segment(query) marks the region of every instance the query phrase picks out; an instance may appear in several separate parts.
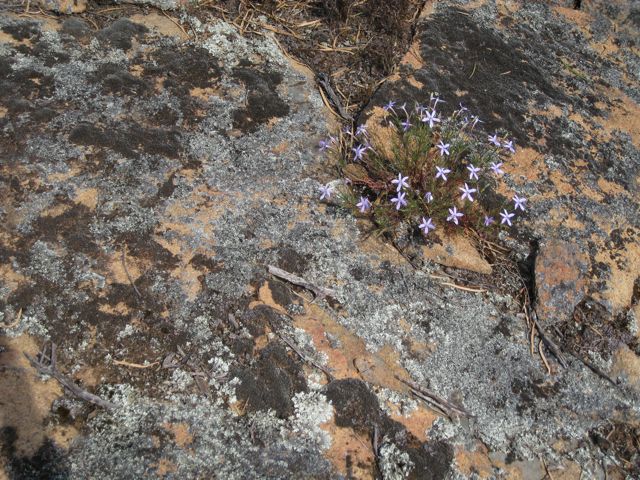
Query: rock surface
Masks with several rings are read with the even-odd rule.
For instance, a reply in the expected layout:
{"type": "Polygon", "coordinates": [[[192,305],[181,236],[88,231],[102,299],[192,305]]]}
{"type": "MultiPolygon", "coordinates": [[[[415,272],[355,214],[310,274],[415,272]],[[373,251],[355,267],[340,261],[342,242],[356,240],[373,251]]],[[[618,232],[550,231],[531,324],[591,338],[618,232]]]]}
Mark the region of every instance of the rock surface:
{"type": "MultiPolygon", "coordinates": [[[[637,377],[639,280],[638,223],[638,59],[632,12],[624,9],[585,12],[527,2],[442,2],[427,5],[416,27],[415,44],[392,81],[381,87],[371,104],[390,98],[423,99],[438,90],[452,106],[461,101],[484,119],[484,130],[507,129],[519,143],[506,179],[528,198],[529,216],[502,240],[531,262],[530,240],[541,242],[540,263],[553,269],[554,253],[543,246],[559,238],[589,257],[569,264],[585,276],[584,299],[577,295],[572,317],[557,325],[568,365],[562,369],[547,352],[549,367],[530,351],[529,330],[515,295],[496,288],[480,294],[439,284],[443,274],[432,262],[416,270],[392,247],[364,234],[368,228],[346,211],[318,201],[318,187],[333,178],[315,144],[333,128],[310,75],[291,62],[270,35],[244,36],[228,22],[183,14],[193,33],[144,11],[96,26],[79,18],[0,16],[0,302],[0,390],[13,392],[0,411],[0,478],[53,478],[377,478],[544,478],[547,468],[555,479],[633,475],[640,399],[637,377]],[[54,378],[37,376],[21,352],[35,356],[45,340],[58,345],[57,368],[84,389],[119,405],[108,412],[65,394],[54,378]],[[307,291],[268,274],[270,264],[335,292],[335,298],[313,299],[307,291]],[[402,380],[413,381],[471,415],[448,415],[414,396],[402,380]]],[[[562,287],[539,267],[539,292],[562,287]]],[[[490,285],[496,270],[479,278],[490,285]]]]}
{"type": "Polygon", "coordinates": [[[536,306],[538,315],[545,323],[550,324],[565,322],[572,317],[575,308],[584,297],[587,283],[588,263],[586,256],[571,243],[551,239],[540,246],[535,259],[536,306]]]}
{"type": "Polygon", "coordinates": [[[84,12],[86,9],[86,0],[40,0],[40,6],[45,9],[53,11],[53,12],[65,14],[80,13],[84,12]]]}

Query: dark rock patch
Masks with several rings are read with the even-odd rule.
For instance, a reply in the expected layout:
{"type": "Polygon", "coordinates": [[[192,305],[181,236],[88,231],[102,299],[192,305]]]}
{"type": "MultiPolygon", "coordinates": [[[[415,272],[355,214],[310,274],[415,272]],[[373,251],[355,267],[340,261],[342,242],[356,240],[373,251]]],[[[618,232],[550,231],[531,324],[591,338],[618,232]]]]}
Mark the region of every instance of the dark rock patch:
{"type": "Polygon", "coordinates": [[[292,248],[285,245],[278,250],[278,255],[277,266],[282,269],[288,272],[301,276],[304,274],[309,262],[308,256],[302,255],[297,252],[292,248]]]}
{"type": "Polygon", "coordinates": [[[92,32],[91,28],[88,23],[79,18],[76,17],[72,17],[67,19],[62,23],[61,30],[62,33],[72,37],[77,40],[83,42],[90,38],[92,32]]]}
{"type": "Polygon", "coordinates": [[[198,253],[193,256],[189,263],[196,268],[201,270],[205,270],[208,272],[217,272],[222,270],[223,266],[221,262],[211,257],[208,257],[202,254],[198,253]]]}
{"type": "Polygon", "coordinates": [[[391,420],[381,409],[377,398],[364,381],[356,379],[345,379],[331,381],[325,388],[325,394],[335,408],[335,425],[352,428],[357,431],[362,431],[372,434],[375,426],[379,428],[382,435],[388,435],[393,436],[405,430],[401,425],[391,420]]]}
{"type": "Polygon", "coordinates": [[[77,145],[94,146],[108,148],[129,158],[139,158],[141,153],[164,155],[171,158],[177,158],[182,150],[179,133],[174,130],[149,129],[136,124],[123,125],[110,128],[84,122],[74,127],[70,133],[69,140],[77,145]]]}
{"type": "Polygon", "coordinates": [[[273,409],[280,418],[286,418],[294,413],[294,407],[292,399],[295,393],[307,391],[306,381],[302,370],[302,366],[300,362],[291,358],[281,344],[272,342],[263,349],[255,364],[249,369],[235,371],[233,375],[237,376],[242,382],[236,389],[236,395],[244,405],[247,411],[253,411],[273,409]]]}
{"type": "Polygon", "coordinates": [[[276,280],[269,280],[268,283],[271,294],[274,301],[280,306],[285,307],[294,303],[299,303],[297,298],[291,291],[287,285],[280,281],[276,280]]]}
{"type": "Polygon", "coordinates": [[[85,206],[68,201],[69,208],[62,214],[55,216],[41,216],[34,222],[33,229],[33,233],[29,238],[30,243],[38,239],[48,241],[54,243],[63,242],[66,246],[74,251],[81,252],[91,256],[97,252],[98,248],[91,233],[89,228],[90,224],[95,218],[95,214],[85,206]]]}
{"type": "Polygon", "coordinates": [[[453,446],[443,441],[435,441],[426,443],[418,447],[407,448],[407,451],[414,466],[408,478],[414,480],[443,480],[447,478],[451,470],[454,457],[454,450],[453,446]]]}
{"type": "Polygon", "coordinates": [[[68,460],[66,459],[62,450],[54,444],[53,440],[47,439],[45,441],[32,456],[24,457],[17,455],[15,444],[18,439],[16,430],[12,427],[5,427],[0,430],[0,452],[5,458],[7,463],[5,463],[6,472],[12,480],[66,480],[70,474],[70,468],[68,460]]]}
{"type": "Polygon", "coordinates": [[[549,81],[549,77],[522,54],[523,46],[514,39],[508,40],[489,28],[479,25],[463,11],[452,8],[433,16],[423,23],[420,33],[421,45],[421,56],[438,69],[419,70],[414,73],[416,79],[425,86],[422,94],[405,95],[401,98],[425,98],[425,92],[437,91],[452,104],[449,108],[454,109],[459,101],[486,122],[484,126],[487,131],[503,129],[511,133],[516,139],[518,144],[529,144],[527,132],[522,126],[527,108],[527,100],[535,98],[537,102],[544,103],[546,97],[565,104],[570,100],[549,81]],[[456,98],[456,91],[473,93],[456,98]],[[533,84],[539,93],[534,97],[533,84]],[[440,49],[441,45],[448,45],[446,50],[440,49]]]}
{"type": "Polygon", "coordinates": [[[239,67],[234,70],[234,77],[239,81],[244,84],[247,91],[247,108],[236,110],[233,115],[233,127],[246,132],[252,132],[272,118],[280,118],[288,115],[290,108],[277,94],[277,87],[283,81],[280,73],[272,71],[263,72],[254,67],[239,67]]]}
{"type": "Polygon", "coordinates": [[[16,40],[21,41],[27,39],[39,38],[41,35],[40,30],[36,22],[25,22],[23,23],[17,23],[6,25],[2,27],[2,31],[12,36],[16,40]]]}
{"type": "Polygon", "coordinates": [[[284,325],[284,321],[281,315],[274,309],[266,305],[259,305],[243,313],[243,314],[239,321],[248,329],[252,336],[256,337],[265,334],[267,327],[273,331],[277,331],[284,325]]]}
{"type": "Polygon", "coordinates": [[[45,66],[50,68],[56,66],[66,63],[70,60],[70,56],[66,53],[62,51],[56,50],[46,41],[38,41],[34,46],[31,52],[31,54],[41,60],[45,66]]]}
{"type": "Polygon", "coordinates": [[[109,44],[110,46],[124,50],[129,50],[132,46],[132,40],[135,38],[140,39],[148,30],[145,26],[134,23],[126,19],[119,19],[96,33],[96,37],[100,40],[109,44]]]}
{"type": "Polygon", "coordinates": [[[99,66],[95,73],[90,76],[90,80],[101,84],[105,92],[109,94],[126,95],[137,95],[144,94],[149,88],[148,83],[141,79],[129,73],[126,67],[111,63],[107,63],[99,66]]]}
{"type": "Polygon", "coordinates": [[[213,87],[219,79],[222,72],[217,59],[210,54],[208,50],[201,47],[183,47],[175,46],[156,50],[151,56],[151,62],[145,63],[144,68],[145,75],[166,76],[165,87],[176,89],[183,91],[187,89],[196,87],[201,88],[213,87]]]}
{"type": "Polygon", "coordinates": [[[33,69],[28,68],[13,70],[11,67],[13,60],[3,58],[0,62],[0,99],[4,102],[16,101],[22,99],[50,98],[55,91],[55,84],[52,76],[33,69]]]}

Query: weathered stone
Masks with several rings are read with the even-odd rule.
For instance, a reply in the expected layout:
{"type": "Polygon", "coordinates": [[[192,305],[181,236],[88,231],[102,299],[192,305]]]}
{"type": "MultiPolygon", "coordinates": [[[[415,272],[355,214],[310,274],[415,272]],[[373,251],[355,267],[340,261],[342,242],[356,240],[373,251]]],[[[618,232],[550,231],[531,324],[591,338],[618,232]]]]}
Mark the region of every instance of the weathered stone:
{"type": "Polygon", "coordinates": [[[535,262],[536,310],[540,319],[547,324],[555,324],[565,321],[572,316],[574,309],[583,298],[586,292],[588,267],[588,257],[578,249],[575,243],[566,242],[561,240],[551,239],[541,244],[538,251],[535,262]]]}
{"type": "Polygon", "coordinates": [[[479,273],[488,275],[492,273],[492,267],[479,253],[468,238],[463,235],[453,235],[451,236],[444,236],[441,243],[431,243],[421,247],[420,251],[425,259],[438,263],[445,266],[468,270],[479,273]]]}
{"type": "MultiPolygon", "coordinates": [[[[371,421],[380,421],[398,460],[409,456],[416,478],[475,478],[474,461],[492,478],[540,473],[540,457],[594,479],[606,455],[625,467],[636,458],[626,451],[639,415],[630,372],[619,371],[617,389],[575,360],[561,370],[548,355],[552,374],[529,352],[528,331],[515,298],[494,292],[480,295],[442,287],[428,275],[407,265],[397,251],[368,234],[367,226],[343,210],[318,202],[319,172],[326,172],[326,159],[317,154],[317,141],[328,134],[321,101],[311,80],[296,71],[269,36],[248,36],[199,10],[198,18],[184,14],[199,38],[163,31],[157,18],[101,19],[100,30],[54,17],[0,15],[0,304],[1,308],[0,391],[14,392],[0,413],[0,463],[10,478],[141,478],[148,476],[251,478],[345,478],[355,471],[370,479],[379,474],[371,446],[371,421]],[[63,393],[55,381],[35,377],[20,351],[35,353],[47,339],[58,343],[58,367],[82,387],[119,405],[114,412],[80,410],[71,416],[50,404],[63,393]],[[414,380],[443,398],[464,406],[474,417],[452,422],[393,382],[394,375],[414,380]],[[336,290],[336,299],[305,301],[305,289],[270,279],[266,266],[279,265],[317,285],[336,290]],[[304,314],[286,312],[283,305],[296,298],[304,314]],[[330,369],[337,379],[325,388],[326,374],[314,365],[330,369]],[[300,352],[285,347],[269,352],[284,337],[300,352]]],[[[503,127],[516,137],[518,151],[507,167],[505,198],[515,190],[529,198],[529,211],[514,231],[525,247],[531,238],[572,240],[589,256],[590,294],[597,297],[587,338],[598,343],[599,317],[637,302],[637,127],[635,123],[637,62],[630,20],[615,30],[589,14],[555,10],[539,2],[442,2],[418,21],[414,51],[427,62],[400,65],[399,82],[382,85],[376,103],[392,98],[424,101],[430,90],[440,90],[451,108],[460,100],[480,114],[489,131],[503,127]]],[[[614,315],[609,352],[621,342],[630,350],[614,355],[614,365],[630,361],[634,345],[614,315]]]]}
{"type": "Polygon", "coordinates": [[[81,13],[85,11],[87,5],[86,0],[39,0],[40,6],[45,9],[64,14],[81,13]]]}
{"type": "Polygon", "coordinates": [[[435,91],[448,103],[440,104],[439,111],[447,116],[461,103],[482,120],[479,126],[483,136],[495,132],[515,140],[516,154],[503,166],[506,173],[499,184],[498,198],[508,203],[514,193],[528,198],[527,212],[518,212],[515,228],[525,237],[543,240],[552,237],[571,242],[588,257],[587,264],[590,273],[586,288],[613,311],[629,308],[635,279],[640,268],[640,225],[638,216],[640,184],[640,96],[637,88],[640,59],[632,33],[638,30],[633,2],[621,1],[605,5],[601,2],[585,2],[580,10],[538,2],[521,4],[515,11],[500,2],[440,2],[425,10],[417,28],[414,44],[404,57],[396,73],[374,96],[367,111],[368,124],[380,123],[383,116],[380,107],[390,100],[425,103],[435,91]]]}

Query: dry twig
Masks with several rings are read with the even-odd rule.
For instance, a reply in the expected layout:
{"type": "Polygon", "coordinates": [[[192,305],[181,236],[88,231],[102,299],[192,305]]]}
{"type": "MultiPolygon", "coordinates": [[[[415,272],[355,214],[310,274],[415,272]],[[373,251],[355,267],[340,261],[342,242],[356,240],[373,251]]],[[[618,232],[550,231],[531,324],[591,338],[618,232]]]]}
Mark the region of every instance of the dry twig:
{"type": "Polygon", "coordinates": [[[539,337],[540,337],[545,345],[556,358],[562,367],[567,368],[567,364],[559,349],[554,342],[549,339],[545,334],[543,330],[538,322],[537,317],[535,310],[531,310],[531,314],[530,316],[538,332],[539,337]]]}
{"type": "Polygon", "coordinates": [[[473,288],[469,287],[461,286],[454,283],[446,282],[441,282],[441,285],[447,286],[461,290],[470,292],[479,293],[485,293],[488,291],[485,289],[473,288]]]}
{"type": "Polygon", "coordinates": [[[319,364],[305,355],[288,339],[280,333],[277,334],[282,340],[286,344],[305,362],[309,364],[322,371],[327,376],[329,381],[333,381],[335,378],[329,369],[319,364]]]}
{"type": "Polygon", "coordinates": [[[160,362],[156,361],[147,365],[135,363],[119,360],[114,360],[114,364],[133,368],[141,369],[145,369],[153,367],[160,364],[158,363],[160,362]]]}
{"type": "Polygon", "coordinates": [[[314,293],[315,297],[322,299],[328,296],[335,298],[336,294],[334,290],[318,286],[309,282],[302,278],[285,271],[277,267],[269,265],[268,268],[269,273],[276,277],[287,281],[295,285],[300,286],[314,293]]]}
{"type": "Polygon", "coordinates": [[[48,366],[46,363],[47,357],[45,354],[45,349],[34,359],[25,352],[23,353],[30,363],[39,373],[48,375],[54,378],[64,387],[76,397],[80,399],[106,409],[115,409],[117,405],[101,398],[84,390],[74,383],[73,380],[60,373],[56,368],[56,345],[52,343],[48,366]]]}
{"type": "Polygon", "coordinates": [[[128,270],[126,262],[126,243],[123,247],[121,258],[123,268],[128,279],[131,285],[139,298],[142,299],[142,296],[140,292],[133,281],[133,280],[128,270]]]}
{"type": "Polygon", "coordinates": [[[444,399],[433,392],[423,387],[412,381],[403,379],[395,374],[396,379],[410,387],[412,393],[422,399],[429,404],[434,405],[440,410],[450,417],[452,413],[468,417],[473,417],[470,413],[463,408],[456,405],[444,399]]]}

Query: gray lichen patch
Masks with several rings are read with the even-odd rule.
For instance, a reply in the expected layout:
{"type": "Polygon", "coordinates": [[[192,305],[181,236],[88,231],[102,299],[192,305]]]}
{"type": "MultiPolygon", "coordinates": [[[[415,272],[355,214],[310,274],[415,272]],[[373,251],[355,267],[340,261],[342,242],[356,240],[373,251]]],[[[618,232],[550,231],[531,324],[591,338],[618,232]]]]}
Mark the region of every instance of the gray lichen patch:
{"type": "MultiPolygon", "coordinates": [[[[637,412],[637,394],[623,379],[614,387],[572,358],[563,370],[551,359],[553,375],[530,352],[527,328],[516,301],[504,293],[471,293],[439,285],[431,264],[415,271],[394,250],[367,236],[367,225],[339,207],[318,202],[319,178],[327,162],[314,150],[317,140],[328,133],[320,98],[307,78],[296,72],[269,36],[241,36],[234,26],[217,20],[195,26],[199,38],[185,43],[123,21],[93,31],[67,19],[59,32],[44,31],[38,21],[1,17],[0,29],[13,40],[0,45],[0,147],[6,155],[0,165],[0,304],[5,313],[1,334],[30,333],[58,344],[58,367],[82,387],[119,405],[116,410],[91,412],[92,406],[55,408],[48,421],[82,431],[68,450],[45,448],[39,458],[16,458],[9,430],[0,437],[10,474],[32,474],[36,464],[75,478],[140,478],[146,476],[257,478],[339,478],[348,474],[353,458],[367,458],[360,471],[397,477],[442,479],[463,474],[463,454],[470,449],[489,462],[488,473],[497,477],[541,455],[558,463],[572,461],[593,473],[607,450],[621,454],[637,412]],[[410,391],[393,376],[411,379],[470,412],[468,419],[423,414],[434,406],[407,400],[410,391]],[[305,289],[268,275],[271,264],[336,292],[336,298],[311,302],[305,289]],[[406,416],[393,416],[379,401],[407,401],[406,416]],[[604,424],[616,417],[615,445],[590,440],[610,435],[604,424]],[[428,418],[412,426],[414,408],[428,418]],[[372,448],[376,427],[379,432],[377,463],[372,448]],[[22,308],[22,321],[4,329],[22,308]],[[352,454],[362,443],[369,456],[352,454]]],[[[469,66],[483,41],[502,51],[490,66],[527,67],[498,85],[507,95],[501,123],[514,111],[515,133],[533,149],[524,106],[511,105],[539,80],[538,96],[545,102],[565,102],[566,92],[545,78],[545,64],[528,67],[514,40],[471,17],[442,34],[469,66]],[[468,32],[478,42],[458,44],[468,32]]],[[[620,133],[607,170],[610,191],[621,188],[619,167],[635,168],[637,150],[630,139],[620,133]]],[[[577,205],[600,215],[630,213],[636,204],[628,191],[577,205]]],[[[559,203],[544,179],[526,184],[534,215],[559,203]]],[[[606,235],[618,270],[631,268],[624,251],[636,237],[626,229],[606,235]]],[[[561,145],[541,163],[558,169],[573,168],[561,145]]],[[[443,8],[437,19],[439,26],[465,15],[443,8]]],[[[531,22],[545,11],[528,6],[522,18],[531,22]]],[[[590,113],[590,100],[580,99],[574,108],[590,113]]],[[[491,81],[487,71],[477,71],[478,79],[491,81]]],[[[566,331],[577,338],[582,333],[568,325],[566,331]]],[[[583,133],[572,127],[570,142],[583,133]]],[[[444,72],[437,89],[448,86],[444,72]]],[[[460,86],[474,88],[473,78],[460,86]]],[[[494,15],[486,8],[475,15],[494,15]]]]}

